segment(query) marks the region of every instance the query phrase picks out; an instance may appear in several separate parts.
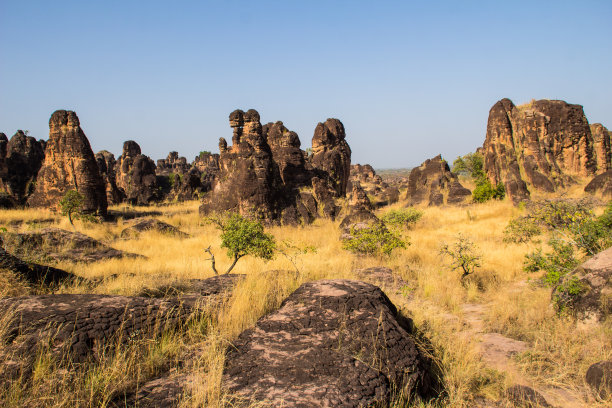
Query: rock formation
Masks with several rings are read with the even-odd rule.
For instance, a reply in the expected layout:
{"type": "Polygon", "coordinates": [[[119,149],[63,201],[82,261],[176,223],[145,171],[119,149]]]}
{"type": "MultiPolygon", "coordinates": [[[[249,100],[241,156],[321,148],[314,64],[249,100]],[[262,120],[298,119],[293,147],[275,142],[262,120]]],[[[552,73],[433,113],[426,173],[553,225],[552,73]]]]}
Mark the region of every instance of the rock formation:
{"type": "Polygon", "coordinates": [[[345,230],[346,233],[350,232],[350,228],[355,226],[357,224],[366,224],[366,226],[374,222],[378,222],[379,220],[373,212],[374,207],[368,197],[366,193],[358,182],[354,182],[352,185],[352,193],[350,197],[349,208],[349,214],[341,221],[340,228],[345,230]]]}
{"type": "Polygon", "coordinates": [[[219,173],[219,154],[213,154],[205,152],[201,152],[193,161],[193,165],[200,173],[201,187],[203,192],[207,192],[213,189],[213,183],[215,179],[219,173]]]}
{"type": "Polygon", "coordinates": [[[589,125],[593,139],[593,151],[597,168],[597,174],[600,174],[612,169],[612,132],[601,124],[597,123],[589,125]]]}
{"type": "Polygon", "coordinates": [[[580,319],[585,320],[605,320],[612,312],[612,248],[609,248],[596,255],[579,266],[572,272],[565,275],[554,289],[552,295],[556,302],[557,306],[562,307],[574,314],[580,319]],[[579,294],[568,294],[567,285],[571,282],[578,282],[581,289],[579,294]]]}
{"type": "Polygon", "coordinates": [[[365,191],[370,195],[375,198],[375,203],[373,203],[376,207],[380,207],[397,202],[400,194],[399,189],[395,186],[391,186],[381,178],[369,164],[361,165],[359,164],[351,165],[349,182],[347,186],[348,189],[352,189],[352,183],[358,182],[365,191]]]}
{"type": "Polygon", "coordinates": [[[363,282],[347,280],[324,280],[304,284],[286,299],[278,310],[260,319],[254,328],[246,330],[233,342],[226,357],[223,381],[228,390],[247,401],[263,401],[273,406],[283,405],[296,407],[325,406],[362,407],[388,405],[394,386],[396,391],[409,395],[432,396],[434,389],[434,380],[430,373],[430,362],[419,350],[411,334],[411,322],[399,315],[395,307],[378,287],[363,282]]]}
{"type": "Polygon", "coordinates": [[[612,396],[612,361],[601,361],[591,365],[587,370],[585,378],[586,382],[598,397],[602,399],[602,400],[612,396]]]}
{"type": "Polygon", "coordinates": [[[52,114],[49,122],[50,136],[45,148],[45,158],[37,177],[35,190],[26,202],[31,206],[40,207],[57,208],[60,200],[68,190],[75,190],[84,196],[82,211],[88,213],[105,214],[107,209],[106,189],[98,168],[96,160],[87,138],[82,130],[76,113],[72,111],[58,110],[52,114]]]}
{"type": "Polygon", "coordinates": [[[325,125],[319,123],[312,143],[317,145],[316,155],[308,159],[306,153],[300,149],[300,141],[296,133],[290,131],[280,122],[261,125],[258,112],[254,110],[246,111],[236,110],[230,114],[230,125],[233,129],[232,146],[228,147],[225,138],[220,138],[219,172],[215,179],[213,189],[205,198],[200,210],[204,214],[211,212],[233,211],[269,222],[279,222],[286,224],[308,223],[321,214],[333,219],[339,212],[333,198],[345,195],[348,170],[344,165],[350,162],[350,150],[344,138],[344,128],[338,119],[329,119],[325,125]]]}
{"type": "MultiPolygon", "coordinates": [[[[482,150],[484,157],[484,169],[493,185],[503,181],[507,193],[515,202],[530,198],[530,187],[547,192],[553,192],[572,183],[575,176],[588,177],[594,175],[597,170],[597,159],[594,153],[594,140],[582,107],[557,100],[538,100],[522,106],[516,106],[508,99],[501,99],[490,109],[486,137],[482,150]]],[[[597,147],[601,150],[605,143],[601,142],[597,147]]],[[[606,156],[603,150],[600,156],[606,156]]]]}
{"type": "Polygon", "coordinates": [[[122,155],[117,159],[117,163],[115,168],[117,185],[128,202],[132,204],[143,205],[159,200],[159,194],[156,176],[156,167],[153,161],[147,156],[141,154],[140,146],[134,141],[129,140],[124,143],[122,155]]]}
{"type": "Polygon", "coordinates": [[[116,161],[114,155],[106,150],[102,150],[95,155],[99,171],[105,184],[107,200],[108,204],[118,204],[124,201],[125,197],[122,192],[117,186],[116,181],[116,171],[115,173],[116,161]]]}
{"type": "Polygon", "coordinates": [[[343,124],[337,119],[328,119],[323,123],[317,123],[312,141],[312,155],[310,161],[315,170],[320,170],[320,174],[323,174],[326,180],[330,182],[331,186],[335,191],[337,197],[345,196],[350,173],[350,163],[351,151],[349,146],[345,139],[345,130],[343,124]]]}
{"type": "Polygon", "coordinates": [[[190,166],[187,162],[186,157],[179,157],[178,152],[172,150],[168,155],[166,159],[161,159],[157,160],[156,173],[158,175],[181,174],[185,174],[189,170],[190,166]]]}
{"type": "Polygon", "coordinates": [[[44,151],[43,144],[32,137],[28,136],[19,129],[9,142],[4,134],[0,134],[0,160],[2,160],[2,170],[0,170],[0,189],[6,192],[14,199],[16,203],[23,204],[34,189],[36,178],[44,159],[44,151]]]}
{"type": "Polygon", "coordinates": [[[467,201],[471,196],[471,192],[460,184],[456,175],[451,172],[447,162],[439,155],[431,159],[426,160],[421,166],[413,169],[409,175],[408,186],[406,197],[410,205],[425,203],[429,205],[458,204],[467,201]]]}

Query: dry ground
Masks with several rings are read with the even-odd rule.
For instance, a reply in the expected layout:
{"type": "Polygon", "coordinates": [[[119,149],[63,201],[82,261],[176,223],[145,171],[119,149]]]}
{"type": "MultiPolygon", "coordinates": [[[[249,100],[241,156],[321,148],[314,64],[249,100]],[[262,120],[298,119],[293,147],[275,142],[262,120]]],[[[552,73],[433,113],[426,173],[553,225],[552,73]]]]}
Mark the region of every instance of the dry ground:
{"type": "MultiPolygon", "coordinates": [[[[440,400],[421,404],[425,406],[473,407],[481,399],[504,401],[504,389],[516,383],[534,386],[561,405],[602,407],[610,405],[592,400],[585,391],[584,374],[591,363],[612,358],[612,323],[587,326],[556,315],[550,304],[550,289],[540,286],[536,277],[522,271],[523,258],[536,244],[505,244],[502,231],[509,220],[522,212],[507,200],[463,207],[423,208],[424,215],[414,228],[406,232],[412,245],[385,258],[358,256],[343,250],[339,238],[338,222],[319,220],[307,227],[274,227],[269,229],[279,243],[284,242],[299,248],[314,247],[317,252],[299,253],[289,249],[268,263],[248,256],[241,259],[233,272],[248,275],[225,304],[213,309],[204,307],[202,314],[181,331],[168,334],[155,342],[143,342],[129,349],[119,350],[101,363],[81,369],[77,375],[71,375],[40,355],[32,382],[16,384],[0,392],[0,406],[106,406],[111,396],[168,370],[186,353],[193,352],[192,364],[179,369],[190,376],[191,390],[182,402],[182,406],[230,406],[221,385],[224,349],[240,332],[251,326],[264,314],[278,307],[283,299],[303,282],[326,278],[356,278],[355,269],[376,266],[389,266],[407,285],[384,290],[403,313],[413,318],[418,328],[433,344],[435,357],[444,368],[447,393],[440,400]],[[459,232],[473,240],[483,257],[482,266],[466,285],[461,283],[459,271],[452,271],[438,252],[441,242],[452,242],[459,232]],[[527,347],[523,352],[491,362],[482,352],[487,333],[498,333],[504,338],[524,342],[527,347]]],[[[197,214],[198,202],[156,207],[163,215],[154,217],[169,223],[190,234],[190,238],[182,239],[149,231],[134,239],[121,239],[119,235],[125,224],[121,219],[117,224],[74,224],[77,230],[121,250],[145,255],[147,259],[121,259],[86,265],[65,263],[56,265],[85,278],[104,279],[97,287],[73,286],[59,288],[60,293],[99,293],[132,295],[179,280],[214,276],[204,249],[212,244],[220,271],[231,262],[220,247],[219,232],[197,214]]],[[[51,225],[70,230],[68,221],[48,212],[38,210],[0,211],[0,225],[11,230],[27,230],[51,225]]],[[[0,296],[5,297],[37,291],[4,274],[0,276],[0,296]]],[[[131,208],[138,211],[150,211],[150,208],[131,208]]]]}

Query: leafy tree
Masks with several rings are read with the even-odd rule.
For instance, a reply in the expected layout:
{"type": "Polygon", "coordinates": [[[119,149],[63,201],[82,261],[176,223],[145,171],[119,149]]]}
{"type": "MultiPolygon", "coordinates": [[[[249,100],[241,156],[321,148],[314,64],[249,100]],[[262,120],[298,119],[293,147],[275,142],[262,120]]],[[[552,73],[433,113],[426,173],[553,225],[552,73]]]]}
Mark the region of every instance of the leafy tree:
{"type": "Polygon", "coordinates": [[[73,225],[73,219],[78,219],[81,214],[82,216],[82,207],[84,202],[84,198],[82,194],[75,190],[68,190],[64,195],[60,201],[61,214],[68,217],[70,224],[73,225]]]}
{"type": "Polygon", "coordinates": [[[392,232],[387,228],[383,222],[377,222],[367,228],[351,228],[350,236],[343,241],[343,248],[352,252],[371,255],[390,255],[393,250],[397,248],[404,248],[411,244],[401,239],[398,234],[392,232]]]}
{"type": "Polygon", "coordinates": [[[481,203],[493,199],[502,200],[505,196],[505,186],[500,181],[494,188],[484,171],[484,159],[481,153],[476,152],[474,153],[469,153],[456,159],[453,164],[453,172],[460,173],[469,174],[476,184],[476,187],[473,192],[473,201],[481,203]]]}
{"type": "Polygon", "coordinates": [[[451,245],[443,243],[440,249],[440,255],[451,257],[451,262],[450,267],[454,270],[460,268],[462,269],[463,273],[461,277],[462,280],[467,276],[475,271],[476,268],[481,266],[482,256],[477,253],[477,247],[470,239],[459,234],[455,243],[451,245]]]}
{"type": "MultiPolygon", "coordinates": [[[[274,237],[270,234],[265,233],[263,226],[260,222],[247,219],[235,213],[228,216],[212,218],[208,219],[216,224],[217,228],[221,231],[222,247],[227,249],[227,255],[234,260],[225,273],[229,274],[240,258],[250,255],[267,260],[273,259],[276,249],[276,243],[274,237]]],[[[213,271],[218,274],[215,264],[215,259],[210,246],[205,251],[209,253],[213,271]]]]}
{"type": "Polygon", "coordinates": [[[482,154],[477,152],[473,153],[469,153],[463,156],[458,157],[453,163],[452,171],[455,173],[461,173],[470,175],[473,179],[477,179],[484,176],[484,160],[482,154]]]}

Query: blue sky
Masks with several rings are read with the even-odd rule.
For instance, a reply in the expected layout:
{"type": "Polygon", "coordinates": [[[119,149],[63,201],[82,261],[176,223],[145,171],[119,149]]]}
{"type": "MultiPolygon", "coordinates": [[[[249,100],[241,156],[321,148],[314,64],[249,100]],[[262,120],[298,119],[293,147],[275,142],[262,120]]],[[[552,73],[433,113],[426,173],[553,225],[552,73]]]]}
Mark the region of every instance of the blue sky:
{"type": "Polygon", "coordinates": [[[329,117],[339,118],[345,125],[354,163],[369,163],[377,168],[410,167],[440,153],[449,160],[476,149],[484,141],[488,111],[497,100],[507,96],[517,104],[540,98],[559,99],[583,105],[589,121],[612,128],[612,7],[611,1],[487,1],[380,1],[173,1],[0,1],[0,130],[10,136],[18,129],[26,129],[37,138],[48,138],[48,120],[54,109],[75,109],[95,152],[104,148],[119,155],[124,140],[135,139],[145,153],[157,160],[173,149],[191,160],[200,150],[218,151],[218,137],[232,138],[227,116],[235,108],[258,109],[264,122],[281,120],[299,134],[303,148],[309,147],[315,125],[329,117]]]}

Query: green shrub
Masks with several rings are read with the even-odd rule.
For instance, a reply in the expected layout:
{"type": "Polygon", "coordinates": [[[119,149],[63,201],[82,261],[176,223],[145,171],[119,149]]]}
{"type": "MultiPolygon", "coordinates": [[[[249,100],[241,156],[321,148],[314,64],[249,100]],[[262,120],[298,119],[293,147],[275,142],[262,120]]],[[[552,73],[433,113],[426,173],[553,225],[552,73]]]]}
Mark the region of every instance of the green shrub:
{"type": "Polygon", "coordinates": [[[484,160],[482,154],[476,152],[474,153],[469,153],[463,156],[458,157],[453,163],[452,171],[455,173],[469,174],[474,180],[480,178],[484,176],[484,160]]]}
{"type": "Polygon", "coordinates": [[[397,248],[406,248],[410,243],[401,239],[398,234],[392,233],[382,222],[378,222],[367,228],[358,228],[352,227],[350,233],[350,237],[343,241],[343,248],[352,252],[357,253],[371,255],[390,255],[393,250],[397,248]]]}
{"type": "Polygon", "coordinates": [[[441,244],[440,255],[450,257],[451,261],[450,267],[454,270],[461,268],[463,272],[461,279],[463,279],[470,274],[474,272],[476,268],[481,266],[482,256],[477,253],[477,247],[470,239],[459,234],[454,244],[450,245],[446,243],[441,244]]]}
{"type": "Polygon", "coordinates": [[[587,201],[583,200],[578,201],[566,200],[547,200],[532,202],[528,207],[531,218],[535,221],[550,229],[566,228],[573,224],[593,217],[592,207],[587,201]]]}
{"type": "MultiPolygon", "coordinates": [[[[215,217],[209,218],[210,221],[216,224],[221,231],[221,238],[222,242],[221,247],[227,249],[227,255],[234,260],[227,270],[226,274],[230,273],[240,258],[250,255],[267,260],[273,259],[276,249],[276,243],[274,237],[270,234],[265,233],[261,222],[247,219],[238,214],[233,214],[222,217],[215,217]]],[[[212,268],[216,275],[217,273],[214,256],[209,246],[205,251],[211,255],[212,268]]]]}
{"type": "Polygon", "coordinates": [[[574,307],[576,302],[585,291],[587,288],[580,280],[577,276],[573,276],[562,284],[557,287],[554,293],[555,293],[553,300],[554,305],[557,312],[561,313],[574,307]]]}
{"type": "Polygon", "coordinates": [[[503,183],[499,182],[495,188],[492,185],[490,181],[486,177],[476,180],[476,187],[472,194],[474,202],[482,203],[487,201],[491,199],[495,199],[502,200],[505,196],[505,187],[503,183]]]}
{"type": "Polygon", "coordinates": [[[520,217],[510,220],[510,221],[504,230],[504,242],[513,243],[520,243],[529,242],[534,237],[541,234],[541,228],[532,218],[526,217],[520,217]]]}
{"type": "Polygon", "coordinates": [[[423,212],[419,210],[412,208],[407,208],[405,209],[391,210],[384,214],[381,218],[385,225],[397,228],[410,228],[423,216],[423,212]]]}
{"type": "Polygon", "coordinates": [[[62,215],[67,216],[71,225],[74,225],[73,222],[74,219],[78,219],[82,214],[82,207],[84,202],[84,198],[82,194],[75,190],[69,190],[63,196],[59,203],[62,215]]]}
{"type": "Polygon", "coordinates": [[[549,240],[549,245],[553,248],[551,252],[544,254],[541,248],[527,255],[524,264],[524,270],[528,272],[536,272],[541,270],[545,272],[543,280],[547,285],[552,286],[557,285],[561,278],[571,271],[579,264],[579,260],[575,258],[574,247],[571,243],[566,242],[555,236],[549,240]]]}

